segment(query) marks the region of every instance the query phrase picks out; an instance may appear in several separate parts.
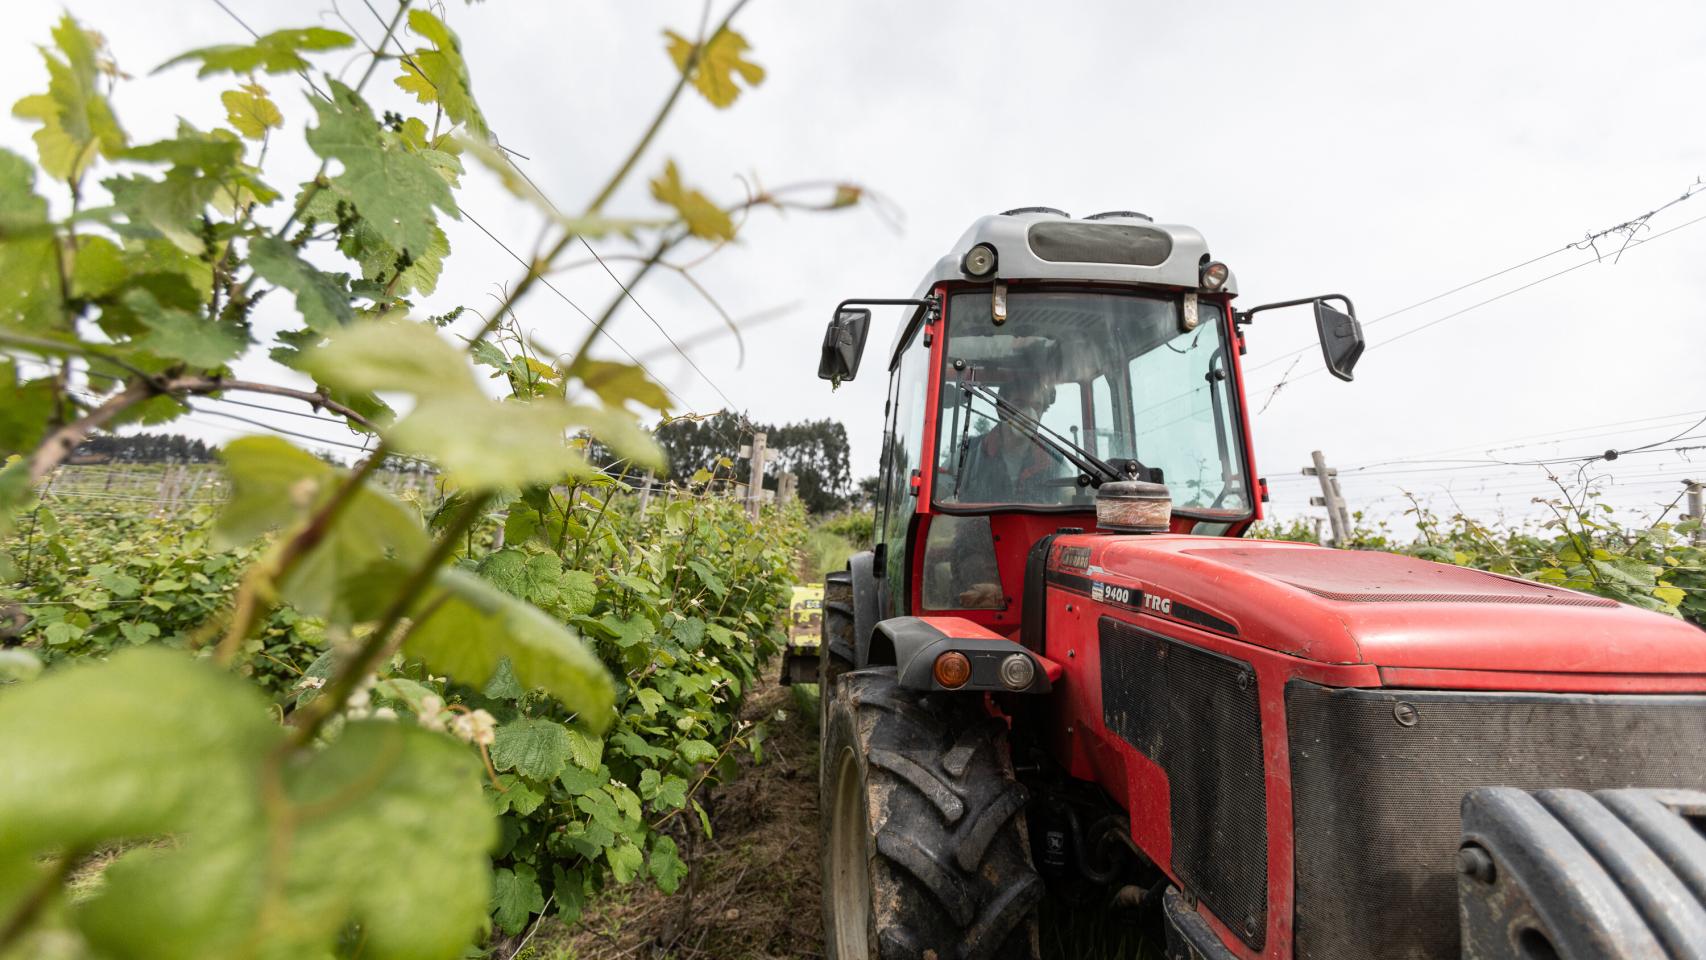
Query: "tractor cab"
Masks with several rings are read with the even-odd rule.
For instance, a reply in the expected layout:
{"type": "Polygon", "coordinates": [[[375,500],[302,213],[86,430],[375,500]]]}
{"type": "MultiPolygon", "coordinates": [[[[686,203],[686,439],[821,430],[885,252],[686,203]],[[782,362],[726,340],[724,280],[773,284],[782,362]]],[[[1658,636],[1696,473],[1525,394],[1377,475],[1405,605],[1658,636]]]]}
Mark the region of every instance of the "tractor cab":
{"type": "MultiPolygon", "coordinates": [[[[924,279],[913,300],[848,300],[839,306],[825,338],[819,376],[838,382],[856,376],[874,307],[911,306],[887,356],[889,377],[874,560],[884,587],[879,603],[883,616],[953,612],[1003,634],[1020,625],[1025,559],[1036,542],[1062,528],[1096,529],[1098,492],[1104,483],[1133,480],[1165,485],[1171,497],[1171,530],[1236,537],[1261,515],[1239,365],[1245,316],[1232,310],[1237,281],[1196,230],[1122,210],[1078,220],[1040,206],[981,218],[924,279]]],[[[1330,360],[1346,379],[1363,342],[1350,305],[1343,314],[1322,301],[1315,302],[1330,360]]]]}

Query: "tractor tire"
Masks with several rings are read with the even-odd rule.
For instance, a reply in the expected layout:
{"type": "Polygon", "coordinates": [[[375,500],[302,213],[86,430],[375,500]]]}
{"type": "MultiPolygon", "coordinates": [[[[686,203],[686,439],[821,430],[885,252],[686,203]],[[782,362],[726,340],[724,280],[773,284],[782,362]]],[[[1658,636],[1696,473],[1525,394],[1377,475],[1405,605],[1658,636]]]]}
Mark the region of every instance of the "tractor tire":
{"type": "Polygon", "coordinates": [[[1003,724],[986,715],[978,698],[911,691],[899,687],[893,666],[848,671],[840,679],[827,711],[820,801],[826,960],[1029,960],[1038,956],[1034,908],[1044,893],[1043,882],[1031,862],[1023,813],[1027,794],[1014,778],[1003,724]]]}
{"type": "Polygon", "coordinates": [[[854,600],[851,572],[844,570],[827,574],[824,587],[822,631],[820,638],[818,676],[819,710],[819,731],[826,730],[827,707],[834,695],[836,685],[841,675],[853,668],[852,661],[832,651],[832,646],[851,651],[854,647],[854,600]]]}

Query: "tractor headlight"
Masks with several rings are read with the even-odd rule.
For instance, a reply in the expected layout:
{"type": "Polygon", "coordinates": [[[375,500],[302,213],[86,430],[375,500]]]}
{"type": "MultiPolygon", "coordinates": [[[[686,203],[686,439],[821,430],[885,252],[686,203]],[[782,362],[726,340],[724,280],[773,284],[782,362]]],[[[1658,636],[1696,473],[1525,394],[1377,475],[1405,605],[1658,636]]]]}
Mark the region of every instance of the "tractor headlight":
{"type": "Polygon", "coordinates": [[[1211,293],[1219,291],[1226,283],[1230,275],[1229,269],[1224,263],[1217,261],[1211,261],[1202,267],[1200,273],[1200,285],[1203,290],[1211,293]]]}
{"type": "Polygon", "coordinates": [[[998,261],[997,253],[994,247],[987,243],[979,243],[971,248],[962,259],[961,268],[964,273],[971,277],[980,279],[994,275],[998,261]]]}
{"type": "Polygon", "coordinates": [[[1002,660],[999,673],[1003,684],[1015,691],[1028,689],[1034,681],[1036,672],[1034,661],[1027,654],[1015,653],[1002,660]]]}

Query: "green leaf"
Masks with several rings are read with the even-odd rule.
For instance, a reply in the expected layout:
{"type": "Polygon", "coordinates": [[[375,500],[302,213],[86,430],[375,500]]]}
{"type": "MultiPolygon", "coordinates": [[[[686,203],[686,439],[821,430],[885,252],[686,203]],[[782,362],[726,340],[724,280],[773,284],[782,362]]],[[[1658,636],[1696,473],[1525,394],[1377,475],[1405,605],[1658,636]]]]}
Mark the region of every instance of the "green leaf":
{"type": "Polygon", "coordinates": [[[648,869],[663,892],[673,894],[677,890],[682,879],[687,875],[688,869],[684,861],[680,858],[677,844],[670,836],[659,834],[653,838],[651,854],[648,860],[648,869]]]}
{"type": "Polygon", "coordinates": [[[724,597],[727,592],[727,588],[706,561],[696,559],[688,561],[688,565],[698,576],[703,584],[718,598],[724,597]]]}
{"type": "Polygon", "coordinates": [[[601,765],[605,739],[587,733],[577,727],[567,727],[572,759],[579,766],[590,771],[596,771],[601,765]]]}
{"type": "Polygon", "coordinates": [[[486,122],[473,98],[467,68],[462,56],[459,38],[442,21],[427,10],[418,8],[409,11],[409,29],[429,41],[433,47],[418,49],[402,60],[403,73],[394,82],[405,91],[415,95],[420,104],[438,103],[452,122],[465,125],[470,132],[483,139],[490,135],[486,122]]]}
{"type": "Polygon", "coordinates": [[[736,227],[728,214],[698,190],[688,189],[682,184],[678,170],[673,160],[668,160],[662,176],[651,181],[651,192],[656,199],[674,208],[692,235],[699,238],[726,242],[734,239],[736,227]]]}
{"type": "Polygon", "coordinates": [[[504,789],[495,796],[495,809],[497,813],[512,811],[523,816],[531,814],[541,806],[546,798],[545,794],[515,774],[504,774],[499,777],[500,783],[504,789]]]}
{"type": "Polygon", "coordinates": [[[579,716],[581,722],[601,731],[610,720],[614,698],[614,687],[601,662],[587,650],[575,634],[533,606],[509,596],[463,570],[440,570],[405,644],[406,653],[423,659],[430,668],[477,687],[491,680],[501,659],[507,656],[519,681],[528,688],[543,688],[579,716]]]}
{"type": "Polygon", "coordinates": [[[319,270],[304,260],[290,244],[268,234],[249,240],[249,264],[256,275],[293,294],[297,307],[308,327],[322,333],[330,333],[349,323],[353,317],[345,280],[342,274],[332,274],[319,270]]]}
{"type": "MultiPolygon", "coordinates": [[[[375,616],[392,595],[385,589],[395,584],[397,567],[422,560],[431,544],[414,513],[374,487],[364,484],[318,545],[303,558],[281,586],[286,597],[308,614],[346,623],[375,616]]],[[[275,527],[294,528],[333,497],[345,473],[278,437],[246,437],[226,445],[221,452],[233,491],[215,527],[215,543],[227,547],[239,546],[275,527]]]]}
{"type": "Polygon", "coordinates": [[[7,692],[0,700],[0,768],[8,772],[0,780],[0,860],[10,853],[34,853],[60,846],[84,847],[112,838],[151,836],[230,818],[232,796],[245,794],[260,753],[281,736],[269,717],[266,702],[250,684],[176,652],[158,648],[138,648],[120,652],[108,661],[72,666],[7,692]]]}
{"type": "Polygon", "coordinates": [[[183,361],[193,367],[205,369],[218,368],[240,355],[250,342],[246,333],[181,309],[161,305],[149,291],[138,288],[125,293],[122,301],[151,331],[133,343],[136,348],[164,357],[183,361]]]}
{"type": "Polygon", "coordinates": [[[400,451],[436,460],[455,482],[467,487],[484,489],[560,481],[566,477],[588,477],[596,473],[580,452],[567,446],[565,435],[588,419],[588,409],[570,407],[552,398],[523,403],[506,403],[458,398],[450,395],[421,396],[414,410],[386,432],[387,439],[400,451]]]}
{"type": "Polygon", "coordinates": [[[520,685],[508,660],[501,659],[491,679],[486,683],[481,692],[485,696],[492,699],[517,700],[526,695],[526,689],[520,685]]]}
{"type": "Polygon", "coordinates": [[[585,770],[575,766],[568,766],[559,775],[557,779],[567,793],[572,796],[579,796],[601,787],[609,778],[608,768],[601,768],[597,770],[585,770]]]}
{"type": "Polygon", "coordinates": [[[1666,605],[1670,607],[1675,607],[1681,604],[1687,597],[1686,591],[1681,588],[1669,585],[1660,585],[1652,590],[1652,595],[1666,605]]]}
{"type": "Polygon", "coordinates": [[[18,380],[15,361],[0,356],[0,393],[8,399],[0,405],[0,458],[15,453],[23,453],[34,449],[45,433],[47,424],[54,414],[58,392],[56,379],[50,376],[24,381],[18,380]]]}
{"type": "Polygon", "coordinates": [[[611,868],[613,878],[620,884],[627,884],[637,876],[644,863],[644,853],[640,848],[624,837],[618,844],[606,849],[606,858],[611,868]]]}
{"type": "Polygon", "coordinates": [[[687,801],[688,782],[680,777],[672,775],[663,778],[659,786],[655,800],[656,809],[678,809],[685,805],[687,801]]]}
{"type": "Polygon", "coordinates": [[[641,688],[636,693],[636,698],[647,716],[655,716],[657,712],[666,702],[665,697],[655,689],[647,688],[641,688]]]}
{"type": "Polygon", "coordinates": [[[426,325],[405,321],[360,323],[338,332],[327,344],[306,354],[299,367],[321,382],[350,391],[396,391],[422,396],[440,395],[459,400],[485,399],[464,355],[426,325]]]}
{"type": "Polygon", "coordinates": [[[331,191],[348,199],[383,241],[402,252],[425,252],[433,241],[434,208],[458,217],[449,187],[432,165],[395,135],[382,132],[368,105],[352,90],[336,80],[328,80],[332,100],[314,99],[320,123],[306,135],[316,155],[340,161],[344,170],[329,183],[331,191]]]}
{"type": "Polygon", "coordinates": [[[596,604],[597,596],[596,578],[591,572],[579,570],[571,570],[564,573],[559,583],[561,601],[569,616],[579,616],[591,613],[596,604]]]}
{"type": "MultiPolygon", "coordinates": [[[[712,37],[702,52],[692,75],[692,81],[696,89],[717,108],[727,108],[737,99],[743,88],[734,80],[737,73],[749,88],[759,86],[765,78],[765,69],[743,57],[750,45],[742,35],[725,27],[712,37]]],[[[678,70],[686,71],[695,44],[675,32],[665,30],[668,41],[668,51],[678,70]]]]}
{"type": "Polygon", "coordinates": [[[10,151],[0,150],[0,326],[29,331],[46,331],[66,326],[62,307],[56,242],[47,228],[48,202],[34,193],[35,169],[26,159],[10,151]]]}
{"type": "Polygon", "coordinates": [[[48,92],[19,99],[12,109],[15,116],[43,124],[34,134],[42,169],[55,178],[67,182],[79,180],[98,154],[113,157],[127,142],[105,96],[99,91],[98,37],[84,30],[69,14],[65,14],[52,32],[60,57],[51,48],[40,48],[49,73],[48,92]]]}
{"type": "Polygon", "coordinates": [[[719,753],[716,747],[705,740],[691,739],[680,742],[677,747],[677,752],[685,762],[692,764],[713,762],[718,757],[719,753]]]}
{"type": "Polygon", "coordinates": [[[352,921],[361,927],[362,955],[385,958],[457,958],[481,927],[487,908],[488,851],[497,833],[481,791],[479,762],[449,738],[403,724],[370,721],[349,724],[335,743],[285,768],[281,794],[274,802],[289,822],[270,821],[261,812],[258,782],[241,795],[220,797],[228,803],[246,799],[254,812],[248,823],[229,831],[201,830],[185,836],[175,849],[146,848],[125,857],[108,870],[104,889],[80,914],[81,927],[95,945],[114,955],[147,958],[254,955],[268,957],[324,956],[352,921]]]}
{"type": "Polygon", "coordinates": [[[498,728],[490,752],[492,763],[498,770],[513,770],[534,780],[549,780],[558,776],[571,759],[573,752],[567,728],[561,723],[544,718],[529,718],[502,725],[498,728]]]}
{"type": "Polygon", "coordinates": [[[271,100],[265,87],[257,83],[252,82],[241,85],[238,89],[226,91],[221,94],[221,101],[227,110],[227,121],[244,137],[255,140],[263,139],[269,129],[283,126],[283,117],[275,103],[271,100]]]}
{"type": "Polygon", "coordinates": [[[524,863],[516,863],[512,868],[500,868],[493,872],[490,908],[494,921],[505,933],[513,935],[520,932],[533,914],[544,910],[545,901],[533,867],[524,863]]]}
{"type": "Polygon", "coordinates": [[[219,45],[189,51],[162,64],[156,71],[184,62],[200,61],[197,77],[202,77],[221,72],[247,74],[259,71],[268,74],[291,73],[306,69],[310,63],[300,55],[304,52],[322,52],[350,46],[354,41],[350,35],[334,30],[318,27],[274,31],[258,38],[252,45],[219,45]]]}

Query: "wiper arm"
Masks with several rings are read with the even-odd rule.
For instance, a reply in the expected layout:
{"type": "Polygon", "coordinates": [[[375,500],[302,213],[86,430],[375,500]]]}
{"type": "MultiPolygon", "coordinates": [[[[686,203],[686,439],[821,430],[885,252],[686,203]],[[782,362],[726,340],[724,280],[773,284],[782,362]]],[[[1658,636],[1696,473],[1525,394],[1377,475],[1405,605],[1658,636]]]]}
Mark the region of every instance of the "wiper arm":
{"type": "Polygon", "coordinates": [[[1010,416],[1015,425],[1034,440],[1051,448],[1084,473],[1091,476],[1094,484],[1125,479],[1124,474],[1103,460],[1059,434],[980,384],[962,381],[960,385],[966,393],[982,398],[1010,416]]]}

